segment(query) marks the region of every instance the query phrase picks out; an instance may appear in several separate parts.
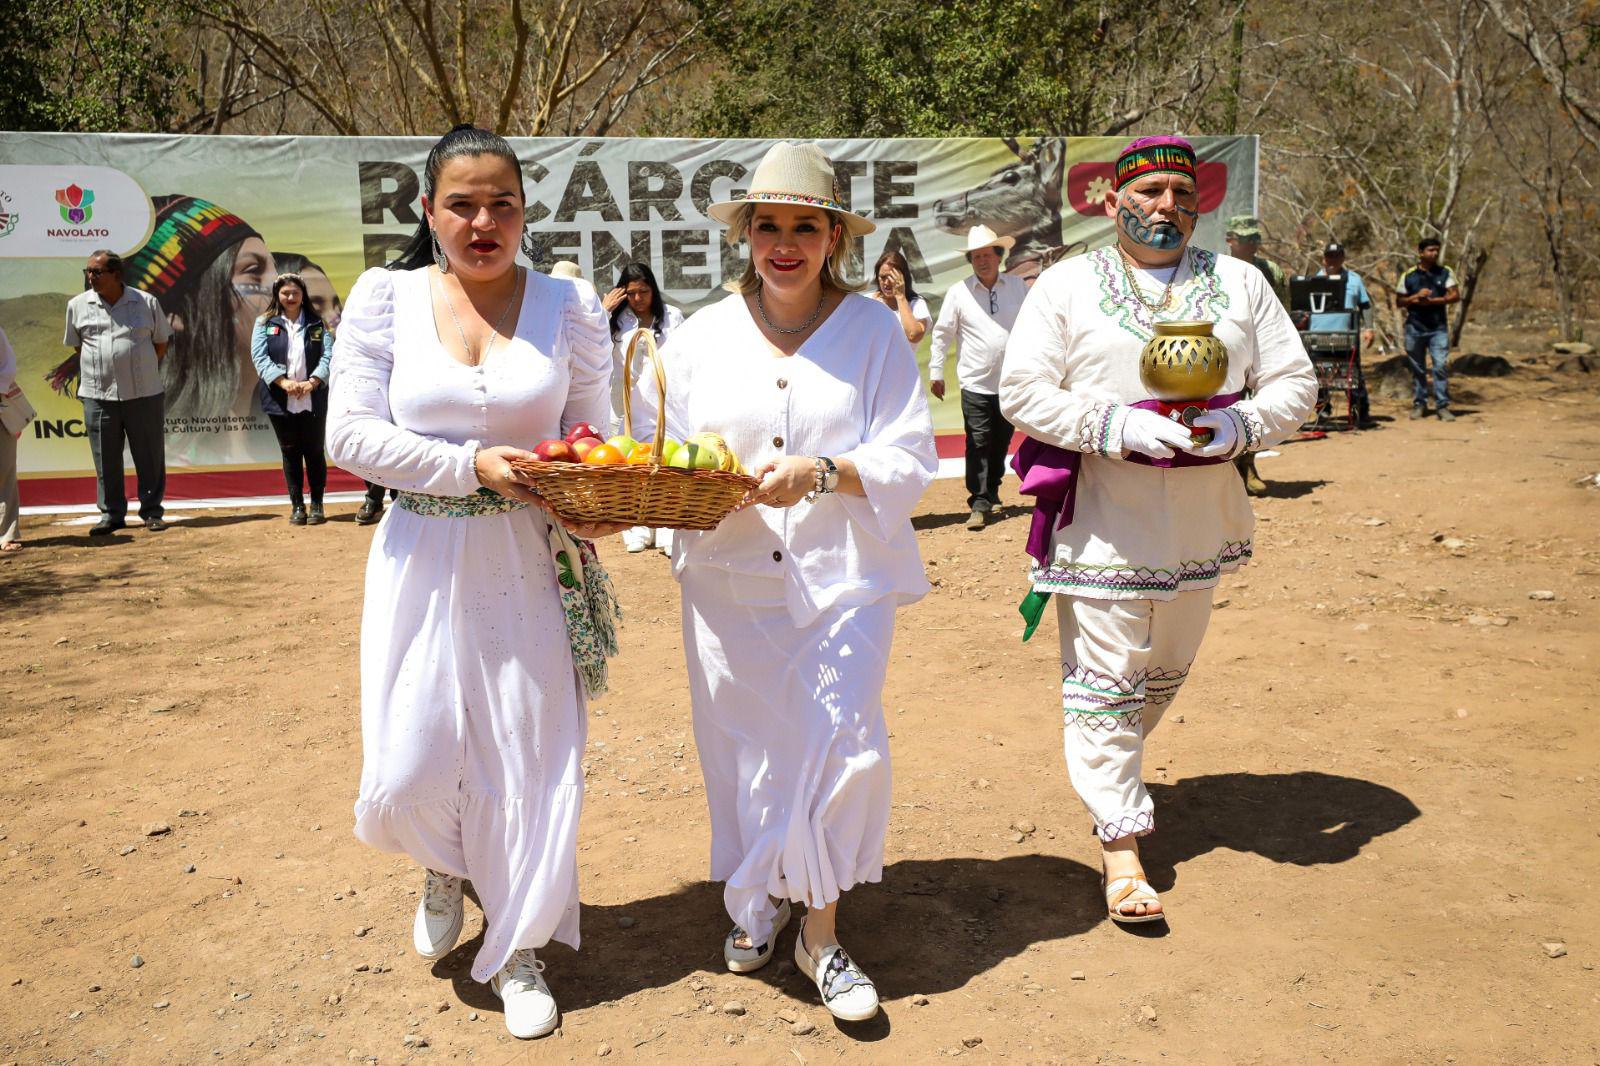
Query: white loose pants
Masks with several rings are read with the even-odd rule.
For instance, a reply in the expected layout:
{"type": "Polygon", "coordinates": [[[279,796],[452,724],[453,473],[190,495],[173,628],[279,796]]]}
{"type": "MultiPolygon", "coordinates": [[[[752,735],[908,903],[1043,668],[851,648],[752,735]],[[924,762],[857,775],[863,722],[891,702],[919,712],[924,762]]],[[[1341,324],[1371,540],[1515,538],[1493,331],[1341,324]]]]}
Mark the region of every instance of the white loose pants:
{"type": "Polygon", "coordinates": [[[1092,816],[1098,836],[1107,842],[1129,835],[1142,836],[1154,831],[1154,806],[1141,776],[1144,741],[1178,693],[1203,638],[1210,615],[1214,589],[1181,592],[1172,600],[1114,600],[1056,596],[1063,664],[1064,750],[1070,781],[1092,816]]]}

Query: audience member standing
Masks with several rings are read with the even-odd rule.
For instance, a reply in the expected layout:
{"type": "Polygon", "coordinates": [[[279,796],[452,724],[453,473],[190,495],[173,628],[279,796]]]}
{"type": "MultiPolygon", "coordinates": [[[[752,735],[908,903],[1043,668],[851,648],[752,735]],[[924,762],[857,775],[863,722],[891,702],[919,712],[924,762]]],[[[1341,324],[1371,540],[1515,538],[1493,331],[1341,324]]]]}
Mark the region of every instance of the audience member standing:
{"type": "Polygon", "coordinates": [[[1414,385],[1412,419],[1427,415],[1427,400],[1431,391],[1440,421],[1454,421],[1456,416],[1449,409],[1447,360],[1449,351],[1447,306],[1460,301],[1460,291],[1451,269],[1439,262],[1442,246],[1439,238],[1427,237],[1418,243],[1419,263],[1402,277],[1396,289],[1396,304],[1405,313],[1404,346],[1414,385]],[[1432,363],[1431,390],[1429,369],[1430,358],[1432,363]]]}
{"type": "MultiPolygon", "coordinates": [[[[17,437],[11,432],[9,417],[0,420],[0,552],[14,552],[22,548],[18,525],[20,504],[17,476],[17,437]]],[[[0,409],[4,408],[7,401],[20,397],[21,393],[16,384],[16,356],[4,332],[0,329],[0,409]]]]}
{"type": "Polygon", "coordinates": [[[297,274],[283,273],[273,282],[269,307],[257,321],[252,338],[252,359],[260,378],[260,403],[272,426],[282,451],[284,475],[291,503],[291,525],[321,524],[326,521],[323,504],[327,473],[324,444],[333,336],[312,307],[304,280],[297,274]],[[302,492],[302,472],[312,500],[308,517],[302,492]]]}
{"type": "Polygon", "coordinates": [[[160,365],[173,331],[155,296],[122,283],[122,258],[109,250],[93,252],[83,272],[90,288],[68,301],[64,343],[77,352],[80,378],[78,393],[84,408],[84,421],[97,476],[97,505],[102,518],[90,531],[91,536],[107,535],[125,526],[127,505],[121,456],[126,443],[136,469],[140,515],[147,530],[160,531],[167,528],[162,516],[165,481],[164,398],[160,365]]]}
{"type": "Polygon", "coordinates": [[[999,490],[1013,428],[1001,413],[997,392],[1008,337],[1029,288],[1020,278],[999,273],[1002,255],[1014,245],[1014,237],[998,235],[982,224],[968,231],[966,255],[974,274],[952,286],[946,294],[933,334],[929,371],[931,393],[940,400],[945,396],[944,371],[949,349],[953,343],[958,349],[957,368],[965,433],[966,484],[970,514],[965,527],[981,531],[990,512],[999,505],[999,490]]]}
{"type": "MultiPolygon", "coordinates": [[[[1360,350],[1367,349],[1373,343],[1372,302],[1362,276],[1345,266],[1346,251],[1341,243],[1332,240],[1323,250],[1323,265],[1317,276],[1345,279],[1341,305],[1345,311],[1311,315],[1309,329],[1315,332],[1359,329],[1360,350]]],[[[1359,358],[1354,363],[1356,386],[1353,400],[1358,424],[1369,422],[1369,399],[1359,358]]]]}
{"type": "MultiPolygon", "coordinates": [[[[635,336],[640,330],[649,330],[658,348],[664,344],[669,334],[683,323],[685,317],[677,307],[666,304],[652,269],[645,263],[631,263],[624,267],[618,278],[617,285],[602,298],[602,306],[609,315],[613,350],[611,393],[612,397],[611,432],[625,434],[633,431],[626,423],[624,403],[624,361],[635,336]]],[[[622,538],[627,551],[634,554],[655,546],[670,556],[673,530],[636,526],[623,533],[622,538]]],[[[631,365],[632,380],[639,383],[647,356],[642,344],[633,349],[631,365]]]]}
{"type": "Polygon", "coordinates": [[[932,323],[932,315],[925,300],[916,292],[908,264],[902,252],[897,248],[889,248],[880,256],[874,269],[877,289],[868,295],[895,312],[909,343],[915,348],[926,334],[932,323]]]}
{"type": "MultiPolygon", "coordinates": [[[[1259,219],[1251,215],[1240,215],[1231,217],[1224,236],[1231,256],[1249,262],[1267,278],[1271,291],[1286,310],[1289,302],[1287,276],[1280,266],[1259,254],[1261,242],[1261,225],[1259,219]]],[[[1244,482],[1248,496],[1261,496],[1267,493],[1267,485],[1258,473],[1254,452],[1247,451],[1235,458],[1235,466],[1244,482]]]]}

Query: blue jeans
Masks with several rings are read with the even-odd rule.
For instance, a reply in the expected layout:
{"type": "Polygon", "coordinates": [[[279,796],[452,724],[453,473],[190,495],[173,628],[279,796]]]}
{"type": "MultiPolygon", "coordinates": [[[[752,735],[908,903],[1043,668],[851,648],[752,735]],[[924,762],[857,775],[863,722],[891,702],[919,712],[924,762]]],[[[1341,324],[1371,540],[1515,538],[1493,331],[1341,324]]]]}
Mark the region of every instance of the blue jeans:
{"type": "Polygon", "coordinates": [[[1413,380],[1413,406],[1426,406],[1430,389],[1429,361],[1431,356],[1433,369],[1432,388],[1435,406],[1439,411],[1449,407],[1447,362],[1449,351],[1448,331],[1444,329],[1427,331],[1415,330],[1407,324],[1403,336],[1404,349],[1413,380]]]}

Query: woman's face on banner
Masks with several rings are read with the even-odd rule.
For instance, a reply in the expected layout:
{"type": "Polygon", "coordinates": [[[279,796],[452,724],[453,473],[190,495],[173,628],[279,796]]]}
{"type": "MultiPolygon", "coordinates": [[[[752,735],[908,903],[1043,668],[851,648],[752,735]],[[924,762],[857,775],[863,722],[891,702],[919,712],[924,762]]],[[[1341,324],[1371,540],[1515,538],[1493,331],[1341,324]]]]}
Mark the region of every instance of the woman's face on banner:
{"type": "Polygon", "coordinates": [[[517,172],[511,162],[493,154],[450,159],[440,171],[432,202],[423,201],[429,221],[452,270],[466,280],[485,281],[500,277],[513,267],[523,231],[523,199],[517,172]]]}
{"type": "Polygon", "coordinates": [[[337,331],[341,310],[341,306],[336,292],[328,276],[318,269],[307,267],[301,272],[307,288],[306,298],[312,309],[329,330],[337,331]]]}
{"type": "Polygon", "coordinates": [[[254,392],[255,373],[250,354],[251,337],[256,319],[269,307],[271,296],[271,282],[277,273],[272,255],[261,237],[250,236],[240,243],[236,251],[231,279],[235,300],[234,328],[235,348],[240,364],[240,388],[234,411],[248,411],[254,392]]]}

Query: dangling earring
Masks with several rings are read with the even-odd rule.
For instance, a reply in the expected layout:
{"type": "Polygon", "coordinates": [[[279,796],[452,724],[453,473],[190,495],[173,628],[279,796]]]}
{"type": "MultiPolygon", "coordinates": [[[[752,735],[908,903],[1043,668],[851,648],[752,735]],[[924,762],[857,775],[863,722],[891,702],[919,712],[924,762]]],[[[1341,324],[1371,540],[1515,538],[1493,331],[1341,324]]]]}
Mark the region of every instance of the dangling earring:
{"type": "Polygon", "coordinates": [[[524,229],[520,244],[521,250],[530,263],[538,265],[541,250],[539,243],[530,230],[524,229]]]}
{"type": "Polygon", "coordinates": [[[441,273],[449,273],[449,261],[443,252],[437,237],[437,232],[430,229],[430,237],[432,244],[432,254],[435,263],[441,273]]]}

